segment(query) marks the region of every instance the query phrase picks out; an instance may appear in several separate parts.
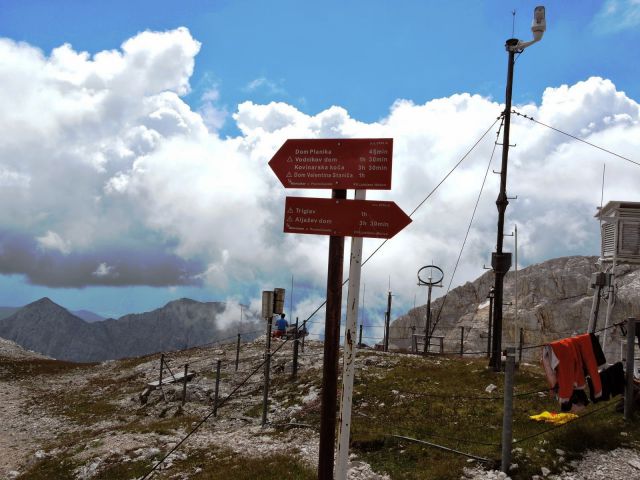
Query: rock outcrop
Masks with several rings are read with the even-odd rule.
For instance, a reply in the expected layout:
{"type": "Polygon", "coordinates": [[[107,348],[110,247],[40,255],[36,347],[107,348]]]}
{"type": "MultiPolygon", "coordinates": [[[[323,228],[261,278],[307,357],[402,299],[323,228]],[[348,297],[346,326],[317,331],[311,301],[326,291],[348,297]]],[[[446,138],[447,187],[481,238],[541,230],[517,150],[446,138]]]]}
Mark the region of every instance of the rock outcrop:
{"type": "MultiPolygon", "coordinates": [[[[589,287],[591,274],[597,271],[597,257],[573,256],[549,260],[518,271],[517,288],[518,315],[516,319],[515,276],[513,269],[506,275],[504,287],[503,333],[502,346],[518,346],[520,328],[524,329],[524,345],[535,345],[586,331],[593,299],[593,290],[589,287]]],[[[441,297],[432,302],[432,317],[434,322],[441,310],[434,335],[444,336],[445,351],[458,352],[460,344],[461,327],[464,327],[464,349],[468,352],[485,352],[487,348],[487,337],[489,314],[488,294],[493,282],[493,272],[487,272],[476,280],[451,290],[445,299],[441,297]]],[[[615,278],[616,295],[609,323],[617,322],[631,316],[640,317],[640,265],[624,265],[616,267],[615,278]]],[[[416,333],[423,333],[426,316],[426,304],[413,309],[393,322],[390,337],[390,343],[402,348],[409,348],[410,326],[416,326],[416,333]]],[[[606,353],[610,359],[620,358],[620,343],[624,340],[619,329],[609,329],[607,333],[606,353]]],[[[604,326],[607,303],[604,299],[600,305],[598,328],[604,326]]],[[[524,350],[523,359],[531,360],[539,355],[539,349],[524,350]]]]}

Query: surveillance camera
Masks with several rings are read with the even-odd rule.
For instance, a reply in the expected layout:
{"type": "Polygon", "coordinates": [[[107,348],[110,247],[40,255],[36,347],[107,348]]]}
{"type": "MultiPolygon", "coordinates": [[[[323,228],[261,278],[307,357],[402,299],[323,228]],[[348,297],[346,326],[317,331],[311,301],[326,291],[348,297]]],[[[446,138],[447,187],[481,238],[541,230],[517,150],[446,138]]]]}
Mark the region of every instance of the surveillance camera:
{"type": "Polygon", "coordinates": [[[532,23],[531,30],[534,36],[534,40],[539,41],[546,30],[545,7],[543,6],[537,6],[534,10],[534,18],[532,23]]]}
{"type": "Polygon", "coordinates": [[[527,42],[517,41],[515,45],[507,43],[507,50],[516,52],[520,52],[529,46],[541,40],[543,35],[546,30],[545,7],[543,6],[537,6],[534,10],[534,18],[532,24],[531,30],[533,34],[533,40],[527,42]]]}

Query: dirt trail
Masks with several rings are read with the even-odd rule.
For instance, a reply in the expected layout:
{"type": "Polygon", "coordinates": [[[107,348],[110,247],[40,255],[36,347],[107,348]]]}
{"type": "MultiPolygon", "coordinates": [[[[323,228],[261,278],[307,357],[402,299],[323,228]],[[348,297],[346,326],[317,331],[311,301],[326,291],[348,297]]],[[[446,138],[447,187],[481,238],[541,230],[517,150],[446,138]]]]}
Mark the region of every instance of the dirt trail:
{"type": "Polygon", "coordinates": [[[31,429],[37,428],[37,422],[22,413],[25,405],[25,397],[26,393],[19,384],[11,384],[0,380],[0,478],[11,478],[10,472],[18,470],[19,465],[24,464],[28,456],[28,451],[32,448],[31,429]]]}

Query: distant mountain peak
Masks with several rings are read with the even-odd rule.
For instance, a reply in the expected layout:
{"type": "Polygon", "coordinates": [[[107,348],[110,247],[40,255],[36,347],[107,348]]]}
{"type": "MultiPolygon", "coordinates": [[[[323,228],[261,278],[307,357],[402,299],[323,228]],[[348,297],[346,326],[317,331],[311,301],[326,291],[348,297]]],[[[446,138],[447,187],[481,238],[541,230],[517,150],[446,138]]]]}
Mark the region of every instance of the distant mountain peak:
{"type": "Polygon", "coordinates": [[[176,300],[169,302],[170,303],[201,303],[197,301],[186,297],[183,297],[176,300]]]}
{"type": "Polygon", "coordinates": [[[53,308],[68,311],[64,307],[54,302],[48,297],[43,297],[29,304],[28,304],[23,308],[28,309],[41,309],[45,308],[49,309],[53,308]]]}
{"type": "MultiPolygon", "coordinates": [[[[94,361],[143,355],[155,352],[184,349],[212,342],[236,332],[238,325],[226,323],[218,321],[218,315],[224,311],[224,304],[220,302],[201,302],[187,298],[180,298],[150,312],[131,314],[116,319],[87,323],[75,312],[71,312],[47,298],[41,298],[0,321],[0,337],[14,341],[28,349],[44,353],[54,358],[75,361],[94,361]]],[[[247,332],[255,331],[259,320],[246,311],[243,326],[247,332]]],[[[247,333],[243,338],[254,338],[253,333],[247,333]]]]}
{"type": "Polygon", "coordinates": [[[49,297],[43,297],[27,305],[45,305],[50,304],[57,305],[56,303],[52,301],[49,297]]]}

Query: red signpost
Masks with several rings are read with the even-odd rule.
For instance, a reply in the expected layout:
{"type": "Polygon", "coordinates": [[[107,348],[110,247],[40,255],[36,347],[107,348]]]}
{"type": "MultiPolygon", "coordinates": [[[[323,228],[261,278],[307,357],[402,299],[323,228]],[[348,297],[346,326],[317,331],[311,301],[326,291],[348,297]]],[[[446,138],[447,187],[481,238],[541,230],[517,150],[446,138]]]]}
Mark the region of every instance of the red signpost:
{"type": "MultiPolygon", "coordinates": [[[[345,236],[360,237],[391,238],[412,221],[394,202],[384,201],[346,200],[346,190],[391,189],[393,139],[298,139],[286,141],[268,163],[285,188],[317,188],[332,189],[332,199],[318,198],[286,197],[284,231],[291,233],[330,235],[329,251],[321,409],[321,424],[319,445],[318,480],[333,480],[336,414],[339,339],[342,297],[342,273],[345,236]]],[[[356,290],[355,298],[359,297],[356,290]]]]}
{"type": "Polygon", "coordinates": [[[387,190],[391,188],[393,139],[288,139],[268,163],[285,188],[358,189],[378,189],[387,190]]]}
{"type": "Polygon", "coordinates": [[[286,197],[285,210],[284,232],[289,233],[314,234],[357,237],[382,238],[391,238],[410,223],[411,219],[393,202],[387,201],[345,200],[320,198],[297,197],[286,197]]]}

